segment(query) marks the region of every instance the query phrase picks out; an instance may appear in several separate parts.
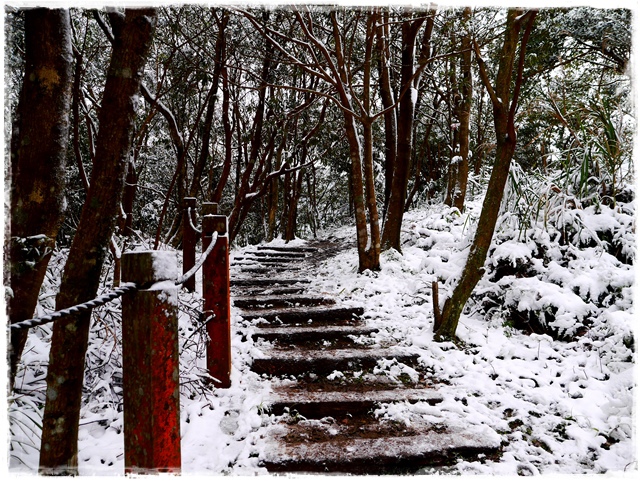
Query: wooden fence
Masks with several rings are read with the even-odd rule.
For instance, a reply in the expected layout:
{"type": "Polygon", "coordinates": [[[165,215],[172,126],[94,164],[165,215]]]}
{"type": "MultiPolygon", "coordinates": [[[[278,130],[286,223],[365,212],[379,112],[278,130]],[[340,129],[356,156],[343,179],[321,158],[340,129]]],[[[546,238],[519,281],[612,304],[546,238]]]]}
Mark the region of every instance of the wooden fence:
{"type": "MultiPolygon", "coordinates": [[[[164,251],[125,252],[122,257],[122,282],[134,282],[139,289],[124,293],[122,303],[125,464],[125,473],[179,472],[181,468],[180,437],[178,318],[178,288],[175,284],[176,260],[164,251]]],[[[197,235],[201,235],[203,255],[213,240],[214,246],[202,265],[202,293],[204,300],[204,320],[209,339],[206,352],[207,366],[215,388],[230,387],[231,360],[229,248],[227,216],[217,214],[217,204],[207,203],[203,205],[201,230],[195,227],[195,198],[186,198],[184,203],[183,266],[185,274],[196,265],[195,258],[197,235]]],[[[195,291],[195,275],[182,284],[190,291],[195,291]]]]}

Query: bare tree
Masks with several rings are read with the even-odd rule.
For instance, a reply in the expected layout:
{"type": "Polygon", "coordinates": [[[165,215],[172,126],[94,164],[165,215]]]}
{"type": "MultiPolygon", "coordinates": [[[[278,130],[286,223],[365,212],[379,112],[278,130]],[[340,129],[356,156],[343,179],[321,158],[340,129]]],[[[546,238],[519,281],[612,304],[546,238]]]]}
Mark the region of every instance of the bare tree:
{"type": "MultiPolygon", "coordinates": [[[[114,42],[99,118],[99,129],[91,184],[82,212],[80,222],[72,243],[56,303],[56,309],[63,309],[88,300],[96,295],[102,268],[115,227],[121,200],[128,157],[130,153],[136,106],[134,100],[139,92],[142,73],[150,47],[157,19],[155,9],[133,9],[120,13],[115,11],[110,13],[114,42]]],[[[47,390],[40,456],[40,471],[44,474],[77,474],[77,450],[78,430],[85,362],[91,311],[58,320],[54,325],[47,379],[47,390]]]]}
{"type": "MultiPolygon", "coordinates": [[[[32,317],[61,221],[63,211],[65,179],[64,172],[68,141],[69,113],[71,105],[72,63],[71,33],[69,11],[57,9],[33,9],[25,11],[25,75],[13,130],[11,151],[10,276],[12,295],[9,300],[9,320],[13,323],[32,317]]],[[[10,386],[12,386],[16,371],[27,337],[27,330],[13,330],[11,335],[10,356],[10,386]]]]}
{"type": "Polygon", "coordinates": [[[328,97],[342,111],[350,158],[350,184],[356,224],[356,233],[359,261],[359,271],[380,269],[380,230],[375,189],[375,179],[373,165],[373,122],[383,114],[372,112],[372,71],[373,47],[380,14],[375,11],[363,10],[348,18],[342,10],[331,10],[322,25],[316,24],[318,20],[309,7],[302,10],[294,9],[295,26],[302,40],[297,39],[260,23],[253,14],[247,11],[242,12],[254,26],[282,55],[284,61],[320,79],[332,91],[314,90],[318,95],[328,97]],[[355,32],[364,27],[363,52],[354,52],[352,42],[355,37],[355,32]],[[290,42],[290,47],[283,43],[290,42]],[[328,40],[324,40],[326,32],[328,40]]]}
{"type": "Polygon", "coordinates": [[[466,302],[484,273],[484,265],[493,236],[506,183],[517,140],[515,125],[515,117],[522,85],[526,48],[529,37],[537,13],[534,9],[527,12],[519,9],[510,9],[507,14],[503,45],[500,53],[498,70],[495,80],[495,88],[490,79],[486,64],[482,58],[478,44],[474,42],[475,51],[481,79],[492,101],[496,139],[496,157],[474,239],[462,275],[451,296],[446,301],[441,312],[436,300],[438,283],[434,283],[434,310],[436,339],[454,339],[459,319],[466,302]],[[520,33],[524,25],[524,33],[520,39],[520,33]]]}
{"type": "Polygon", "coordinates": [[[467,187],[469,168],[470,115],[473,97],[472,56],[471,33],[469,27],[472,12],[470,7],[466,7],[462,13],[462,27],[463,31],[460,42],[460,69],[461,79],[459,83],[454,73],[452,80],[453,93],[453,111],[456,128],[454,138],[454,158],[450,164],[448,188],[445,203],[456,208],[461,212],[463,211],[467,187]]]}

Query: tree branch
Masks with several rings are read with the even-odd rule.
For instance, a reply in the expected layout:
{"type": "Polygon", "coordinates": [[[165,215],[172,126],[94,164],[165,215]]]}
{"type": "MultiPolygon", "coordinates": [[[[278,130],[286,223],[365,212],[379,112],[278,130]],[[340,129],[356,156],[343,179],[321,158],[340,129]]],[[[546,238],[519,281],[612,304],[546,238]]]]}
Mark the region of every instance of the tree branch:
{"type": "Polygon", "coordinates": [[[518,65],[517,76],[515,83],[513,96],[511,102],[509,114],[510,122],[513,122],[518,103],[520,93],[523,82],[523,76],[525,57],[527,45],[534,21],[537,14],[537,10],[530,10],[518,21],[524,21],[525,18],[529,18],[527,25],[520,44],[520,48],[518,65]]]}
{"type": "Polygon", "coordinates": [[[484,86],[486,88],[491,100],[494,105],[500,105],[501,103],[496,94],[494,90],[488,75],[486,68],[486,64],[482,58],[478,44],[475,38],[473,41],[474,50],[476,55],[476,61],[478,65],[480,77],[484,86]]]}

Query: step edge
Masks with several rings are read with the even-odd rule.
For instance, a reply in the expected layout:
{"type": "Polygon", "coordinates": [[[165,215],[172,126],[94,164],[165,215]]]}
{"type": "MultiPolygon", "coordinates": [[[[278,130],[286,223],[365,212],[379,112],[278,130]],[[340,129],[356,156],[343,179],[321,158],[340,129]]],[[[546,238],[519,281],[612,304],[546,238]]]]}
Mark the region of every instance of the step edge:
{"type": "Polygon", "coordinates": [[[445,399],[441,394],[432,389],[390,389],[370,391],[305,391],[280,393],[276,393],[266,398],[265,402],[271,405],[280,404],[299,404],[334,403],[360,403],[364,402],[379,403],[389,403],[407,401],[412,403],[421,401],[430,402],[438,400],[441,402],[445,399]]]}
{"type": "Polygon", "coordinates": [[[417,359],[419,354],[403,348],[373,348],[369,349],[365,348],[339,349],[317,350],[306,350],[302,352],[298,350],[281,350],[268,348],[262,351],[262,356],[254,360],[268,361],[277,360],[283,361],[310,360],[316,360],[326,358],[333,360],[345,360],[363,358],[408,358],[417,359]]]}
{"type": "Polygon", "coordinates": [[[375,327],[344,325],[312,325],[276,327],[256,325],[257,330],[252,333],[252,335],[275,335],[280,334],[285,335],[289,334],[294,335],[331,333],[342,334],[350,334],[357,335],[360,333],[367,334],[379,332],[379,328],[375,327]]]}
{"type": "Polygon", "coordinates": [[[320,464],[324,463],[343,464],[358,462],[375,457],[380,457],[398,459],[418,456],[427,458],[436,454],[444,455],[448,452],[455,452],[461,450],[473,450],[494,451],[500,449],[501,437],[489,426],[455,427],[453,432],[438,433],[434,432],[410,436],[385,436],[377,438],[360,438],[354,437],[338,445],[331,441],[313,442],[289,444],[275,437],[279,435],[286,435],[286,430],[279,424],[269,432],[267,442],[260,458],[262,462],[277,464],[293,463],[307,461],[311,458],[314,463],[320,464]]]}

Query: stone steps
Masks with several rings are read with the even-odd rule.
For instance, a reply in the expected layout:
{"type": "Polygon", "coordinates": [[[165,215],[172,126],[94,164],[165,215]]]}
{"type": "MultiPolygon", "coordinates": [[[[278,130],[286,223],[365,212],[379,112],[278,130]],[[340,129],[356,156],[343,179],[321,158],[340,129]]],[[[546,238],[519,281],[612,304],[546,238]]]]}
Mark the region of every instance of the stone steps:
{"type": "Polygon", "coordinates": [[[268,265],[275,264],[286,264],[300,262],[302,259],[298,257],[270,257],[272,256],[266,257],[242,256],[236,256],[233,260],[236,265],[240,265],[243,263],[238,263],[235,261],[241,261],[245,262],[249,261],[255,263],[259,263],[268,265]]]}
{"type": "Polygon", "coordinates": [[[314,253],[318,251],[318,248],[314,247],[290,246],[270,246],[258,245],[257,248],[260,251],[270,251],[290,253],[314,253]]]}
{"type": "Polygon", "coordinates": [[[298,284],[309,284],[311,280],[299,278],[262,278],[258,277],[246,278],[237,278],[232,276],[230,283],[231,287],[259,287],[272,288],[280,286],[290,286],[298,284]]]}
{"type": "Polygon", "coordinates": [[[435,409],[444,399],[421,367],[417,348],[388,345],[394,341],[373,335],[379,330],[367,325],[363,308],[340,305],[331,298],[304,294],[308,279],[290,277],[304,261],[307,270],[331,254],[318,248],[257,246],[257,250],[241,258],[236,271],[247,277],[232,279],[234,306],[245,320],[253,323],[251,337],[260,353],[254,357],[251,368],[255,373],[269,377],[273,389],[263,403],[277,421],[266,432],[266,446],[259,456],[259,463],[271,473],[388,474],[411,474],[424,467],[450,465],[458,459],[476,460],[480,457],[494,457],[499,453],[501,438],[489,427],[479,425],[459,426],[434,424],[409,411],[410,424],[377,418],[374,413],[380,406],[399,403],[406,404],[425,403],[424,409],[435,409]],[[411,374],[395,375],[382,367],[391,360],[391,368],[409,366],[411,374]],[[279,273],[271,278],[266,275],[279,273]]]}
{"type": "Polygon", "coordinates": [[[262,464],[271,472],[343,473],[360,475],[369,474],[406,474],[415,472],[422,467],[446,465],[459,458],[476,459],[496,453],[500,447],[500,438],[492,429],[482,426],[444,427],[431,425],[413,426],[405,432],[397,431],[391,435],[375,436],[375,430],[363,430],[361,437],[354,434],[342,435],[338,427],[329,425],[327,429],[329,440],[313,441],[313,438],[321,437],[308,426],[298,424],[292,426],[280,425],[274,427],[269,434],[267,446],[261,457],[262,464]]]}
{"type": "Polygon", "coordinates": [[[238,266],[242,272],[260,274],[270,274],[275,272],[290,271],[295,271],[300,270],[300,266],[293,267],[280,265],[276,265],[265,267],[254,265],[246,264],[248,265],[240,265],[238,266]]]}
{"type": "Polygon", "coordinates": [[[248,285],[250,286],[235,286],[234,290],[237,294],[238,297],[247,296],[254,296],[271,295],[276,296],[281,295],[286,296],[284,295],[303,294],[305,289],[302,285],[290,287],[284,287],[254,286],[248,285]]]}
{"type": "Polygon", "coordinates": [[[265,260],[272,258],[275,259],[279,259],[298,260],[303,259],[309,256],[310,254],[306,252],[302,251],[295,251],[259,250],[260,251],[247,252],[248,255],[252,255],[255,258],[261,258],[265,260]]]}
{"type": "Polygon", "coordinates": [[[255,296],[238,296],[234,297],[233,302],[235,306],[244,309],[261,309],[287,307],[310,306],[331,305],[335,304],[335,300],[329,297],[304,295],[300,296],[288,295],[281,295],[277,296],[271,295],[257,295],[255,296]]]}
{"type": "Polygon", "coordinates": [[[414,354],[407,353],[402,349],[391,348],[383,349],[359,349],[355,348],[349,349],[307,350],[290,350],[268,349],[264,348],[263,353],[265,357],[253,360],[252,369],[255,373],[282,376],[293,376],[311,372],[317,375],[328,375],[336,371],[356,371],[371,370],[376,367],[381,360],[395,360],[399,363],[410,365],[416,365],[418,356],[414,354]]]}
{"type": "Polygon", "coordinates": [[[242,316],[245,320],[252,321],[260,319],[267,323],[286,324],[306,324],[310,325],[332,323],[339,325],[348,324],[364,314],[364,309],[359,307],[334,307],[310,306],[308,307],[301,307],[243,310],[242,316]]]}
{"type": "Polygon", "coordinates": [[[431,405],[440,404],[443,400],[441,395],[433,389],[406,389],[402,388],[349,391],[302,391],[285,386],[274,390],[273,396],[267,400],[271,414],[277,415],[294,412],[306,418],[313,419],[319,419],[330,416],[342,419],[354,416],[361,416],[367,414],[381,403],[404,402],[414,403],[425,402],[431,405]]]}
{"type": "Polygon", "coordinates": [[[379,331],[377,328],[347,325],[339,326],[314,326],[310,327],[306,326],[303,328],[294,326],[272,327],[261,327],[252,334],[254,340],[261,338],[270,341],[286,342],[290,344],[314,342],[320,342],[330,340],[338,340],[347,339],[353,336],[366,336],[379,331]]]}

